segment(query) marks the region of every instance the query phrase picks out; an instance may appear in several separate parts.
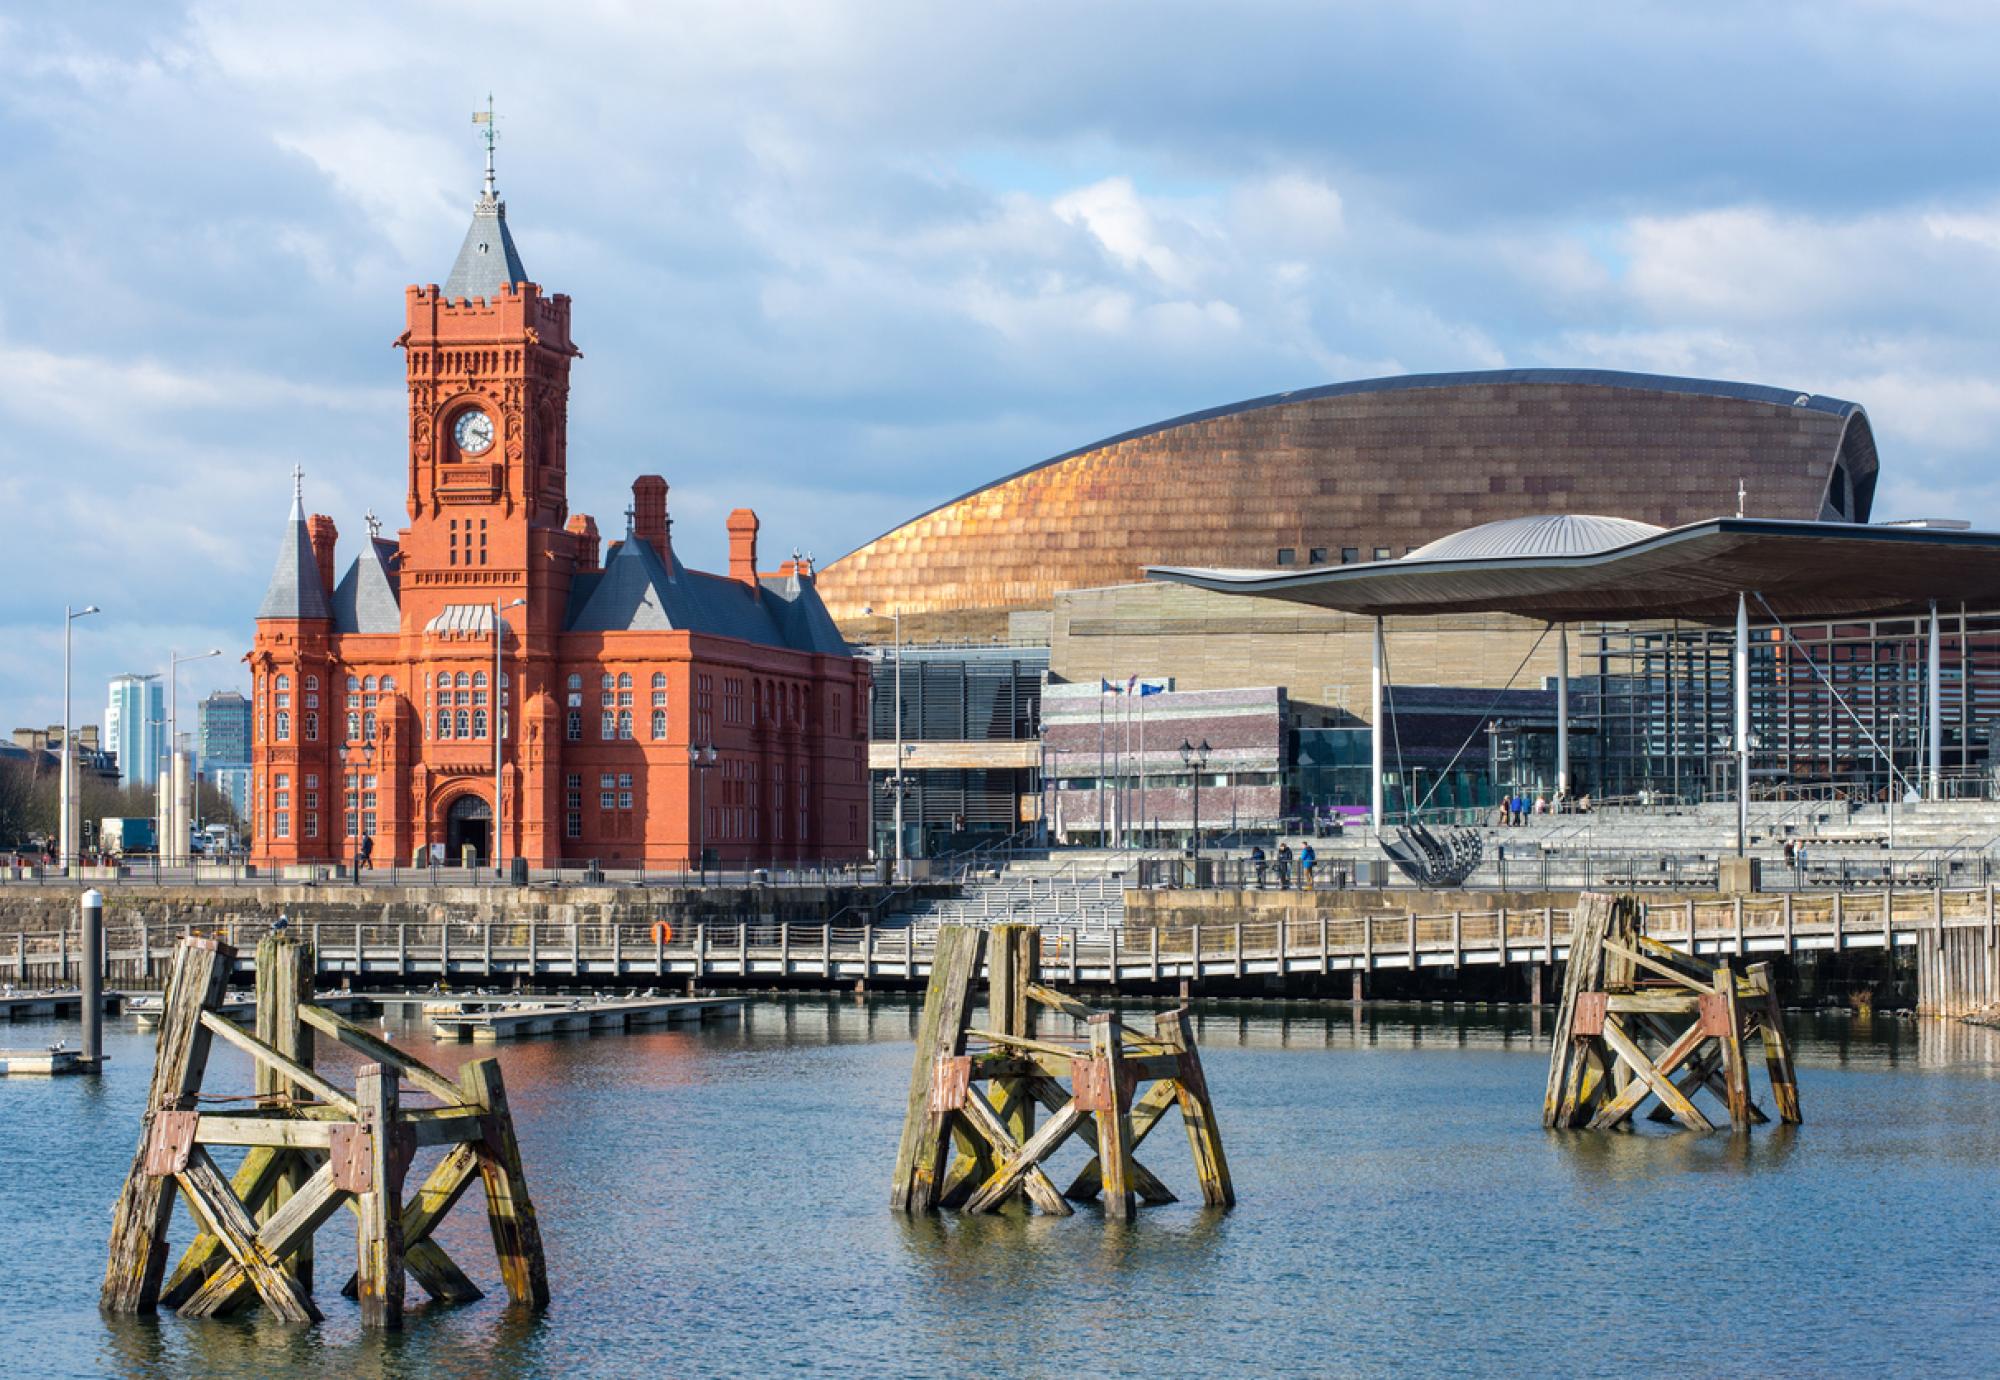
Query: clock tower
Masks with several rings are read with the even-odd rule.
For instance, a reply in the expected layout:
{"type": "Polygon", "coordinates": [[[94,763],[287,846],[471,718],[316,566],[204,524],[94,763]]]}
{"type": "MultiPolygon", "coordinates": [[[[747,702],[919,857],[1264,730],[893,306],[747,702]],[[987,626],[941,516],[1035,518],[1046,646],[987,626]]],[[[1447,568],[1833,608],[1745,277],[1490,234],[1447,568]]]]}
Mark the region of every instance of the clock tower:
{"type": "MultiPolygon", "coordinates": [[[[408,530],[400,535],[402,584],[420,609],[565,592],[574,542],[566,531],[566,420],[570,361],[580,356],[570,339],[570,298],[546,293],[528,278],[495,190],[490,147],[485,184],[461,249],[445,284],[406,289],[406,329],[396,343],[405,350],[409,415],[408,530]]],[[[559,616],[563,600],[536,598],[531,615],[559,616]]]]}

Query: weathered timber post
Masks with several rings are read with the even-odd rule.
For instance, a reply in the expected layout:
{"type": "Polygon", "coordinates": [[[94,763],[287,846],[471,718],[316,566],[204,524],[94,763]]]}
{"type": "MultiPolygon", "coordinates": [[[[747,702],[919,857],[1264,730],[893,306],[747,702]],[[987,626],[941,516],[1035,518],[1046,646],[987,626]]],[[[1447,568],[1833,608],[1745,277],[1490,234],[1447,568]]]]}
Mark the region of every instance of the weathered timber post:
{"type": "Polygon", "coordinates": [[[405,1281],[404,1245],[401,1222],[403,1181],[409,1158],[398,1134],[399,1086],[395,1071],[371,1063],[357,1070],[354,1100],[359,1110],[359,1124],[367,1142],[365,1172],[356,1176],[368,1186],[355,1190],[357,1202],[357,1293],[364,1325],[396,1330],[402,1325],[405,1281]]]}
{"type": "Polygon", "coordinates": [[[938,930],[919,1028],[905,1118],[892,1180],[891,1207],[914,1214],[930,1211],[940,1197],[952,1113],[950,1088],[937,1086],[942,1076],[948,1081],[954,1076],[940,1071],[954,1066],[963,1047],[970,1009],[970,995],[987,935],[983,930],[946,924],[938,930]]]}
{"type": "Polygon", "coordinates": [[[1131,1113],[1132,1080],[1124,1065],[1120,1021],[1115,1013],[1095,1013],[1088,1018],[1091,1057],[1102,1081],[1094,1104],[1099,1158],[1106,1215],[1110,1221],[1130,1221],[1134,1211],[1131,1113]]]}
{"type": "MultiPolygon", "coordinates": [[[[989,934],[987,961],[989,989],[989,1026],[1000,1033],[1026,1038],[1032,1036],[1032,1009],[1026,990],[1040,979],[1039,960],[1040,928],[1011,922],[994,926],[989,934]]],[[[996,1107],[1009,1133],[1024,1143],[1034,1131],[1035,1103],[1024,1078],[995,1079],[996,1107]]]]}
{"type": "Polygon", "coordinates": [[[212,1037],[200,1017],[220,1005],[235,952],[216,941],[188,939],[175,952],[159,1024],[155,1067],[142,1120],[139,1144],[115,1210],[106,1275],[101,1292],[101,1307],[114,1314],[148,1314],[156,1310],[168,1252],[167,1229],[174,1205],[175,1179],[154,1166],[172,1166],[181,1129],[193,1112],[212,1037]],[[156,1133],[162,1133],[163,1153],[153,1156],[156,1133]]]}
{"type": "Polygon", "coordinates": [[[469,1103],[483,1109],[487,1133],[477,1147],[479,1169],[487,1200],[489,1221],[499,1264],[512,1302],[540,1311],[548,1306],[550,1299],[545,1256],[536,1212],[529,1197],[499,1063],[495,1057],[470,1061],[460,1070],[460,1082],[469,1103]]]}

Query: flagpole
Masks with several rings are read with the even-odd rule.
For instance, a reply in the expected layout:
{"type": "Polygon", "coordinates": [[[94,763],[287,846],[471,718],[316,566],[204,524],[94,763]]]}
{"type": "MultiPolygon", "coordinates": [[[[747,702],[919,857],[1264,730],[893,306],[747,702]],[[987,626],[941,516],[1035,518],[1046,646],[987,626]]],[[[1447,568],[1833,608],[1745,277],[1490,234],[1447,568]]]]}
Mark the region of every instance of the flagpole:
{"type": "Polygon", "coordinates": [[[1128,690],[1125,696],[1124,711],[1124,763],[1120,775],[1121,788],[1126,801],[1122,833],[1123,847],[1129,850],[1132,842],[1132,793],[1130,784],[1132,733],[1131,700],[1128,681],[1128,690]]]}
{"type": "Polygon", "coordinates": [[[1099,770],[1097,776],[1098,816],[1099,814],[1098,847],[1104,847],[1106,842],[1105,795],[1105,768],[1104,701],[1108,683],[1101,678],[1100,685],[1098,727],[1099,759],[1099,770]]]}
{"type": "Polygon", "coordinates": [[[1144,734],[1146,711],[1144,688],[1142,685],[1139,703],[1139,753],[1138,762],[1139,784],[1139,803],[1140,823],[1143,830],[1148,802],[1144,734]]]}

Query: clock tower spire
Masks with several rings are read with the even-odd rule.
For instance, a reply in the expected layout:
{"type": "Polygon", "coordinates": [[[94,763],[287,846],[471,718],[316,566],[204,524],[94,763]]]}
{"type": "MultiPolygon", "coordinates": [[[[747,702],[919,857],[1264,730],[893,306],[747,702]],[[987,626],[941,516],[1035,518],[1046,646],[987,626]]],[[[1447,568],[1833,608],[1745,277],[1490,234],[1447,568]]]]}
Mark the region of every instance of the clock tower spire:
{"type": "Polygon", "coordinates": [[[570,361],[580,355],[570,340],[570,298],[546,293],[529,278],[506,221],[506,207],[495,191],[491,105],[474,116],[487,144],[485,180],[465,239],[443,288],[433,285],[406,289],[406,330],[397,343],[405,349],[410,423],[408,509],[412,522],[401,567],[409,594],[433,584],[451,589],[443,604],[518,595],[528,574],[561,563],[574,544],[562,528],[568,516],[566,488],[566,416],[570,361]]]}

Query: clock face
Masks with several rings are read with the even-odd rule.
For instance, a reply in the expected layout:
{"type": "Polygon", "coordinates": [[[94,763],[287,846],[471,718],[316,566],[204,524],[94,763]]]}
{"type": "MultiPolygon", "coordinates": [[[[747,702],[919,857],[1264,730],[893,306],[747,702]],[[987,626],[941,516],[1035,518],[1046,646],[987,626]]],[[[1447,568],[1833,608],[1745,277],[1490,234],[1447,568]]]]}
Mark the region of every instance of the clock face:
{"type": "Polygon", "coordinates": [[[461,413],[454,423],[453,434],[456,445],[464,455],[480,455],[492,446],[494,439],[494,425],[492,420],[484,411],[474,408],[461,413]]]}

